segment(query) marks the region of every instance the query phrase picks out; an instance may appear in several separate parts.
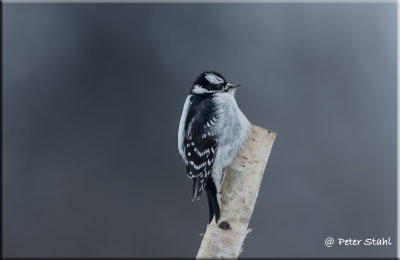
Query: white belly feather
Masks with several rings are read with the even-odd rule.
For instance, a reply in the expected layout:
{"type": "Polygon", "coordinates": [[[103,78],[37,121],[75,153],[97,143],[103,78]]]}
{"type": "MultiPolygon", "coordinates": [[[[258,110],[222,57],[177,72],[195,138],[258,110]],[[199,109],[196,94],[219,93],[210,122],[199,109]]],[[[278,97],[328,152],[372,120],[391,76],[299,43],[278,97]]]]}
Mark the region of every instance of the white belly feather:
{"type": "Polygon", "coordinates": [[[212,174],[217,189],[219,200],[220,202],[220,195],[219,193],[223,179],[223,170],[230,165],[236,157],[238,153],[248,136],[250,129],[250,123],[248,120],[239,108],[234,97],[234,92],[221,93],[215,94],[212,100],[215,104],[217,108],[216,115],[217,113],[217,122],[214,126],[213,132],[214,130],[219,141],[213,169],[212,174]]]}

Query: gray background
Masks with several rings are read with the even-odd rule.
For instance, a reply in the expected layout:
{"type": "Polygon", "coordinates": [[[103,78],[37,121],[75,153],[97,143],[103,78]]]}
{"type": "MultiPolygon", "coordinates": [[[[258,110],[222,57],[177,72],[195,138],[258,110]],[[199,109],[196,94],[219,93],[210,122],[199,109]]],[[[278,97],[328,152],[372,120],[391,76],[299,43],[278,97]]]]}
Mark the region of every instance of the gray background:
{"type": "Polygon", "coordinates": [[[242,257],[395,257],[396,250],[396,4],[334,4],[4,4],[3,90],[3,255],[10,257],[73,257],[160,257],[195,256],[208,218],[205,198],[193,204],[191,200],[191,184],[177,150],[177,130],[184,100],[195,77],[203,70],[216,70],[232,82],[238,82],[244,85],[237,93],[238,104],[251,122],[278,132],[250,225],[253,231],[245,241],[242,257]],[[383,247],[324,247],[324,241],[327,236],[358,239],[390,237],[394,245],[383,247]]]}

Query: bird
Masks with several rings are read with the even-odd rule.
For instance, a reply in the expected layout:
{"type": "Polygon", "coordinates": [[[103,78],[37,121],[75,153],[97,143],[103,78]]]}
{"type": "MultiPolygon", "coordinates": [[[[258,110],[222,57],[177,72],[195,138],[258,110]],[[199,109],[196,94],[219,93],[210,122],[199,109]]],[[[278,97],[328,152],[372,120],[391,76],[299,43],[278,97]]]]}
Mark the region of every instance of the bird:
{"type": "Polygon", "coordinates": [[[178,130],[178,150],[185,164],[187,176],[193,180],[192,193],[192,201],[199,200],[204,189],[206,191],[209,211],[209,224],[214,217],[217,224],[220,217],[221,207],[221,187],[227,167],[233,162],[244,143],[247,139],[250,131],[250,122],[239,108],[235,99],[235,93],[237,89],[241,84],[234,84],[228,83],[222,75],[214,71],[204,71],[196,78],[184,103],[178,130]]]}

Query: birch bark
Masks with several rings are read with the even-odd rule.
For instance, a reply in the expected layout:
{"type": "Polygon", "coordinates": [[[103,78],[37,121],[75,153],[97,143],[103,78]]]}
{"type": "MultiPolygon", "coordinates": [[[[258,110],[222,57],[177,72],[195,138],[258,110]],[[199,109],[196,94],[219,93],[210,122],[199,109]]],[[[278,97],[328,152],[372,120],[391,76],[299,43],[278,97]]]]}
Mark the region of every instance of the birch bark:
{"type": "Polygon", "coordinates": [[[233,163],[229,166],[225,175],[221,190],[222,200],[220,222],[216,224],[214,220],[208,225],[196,258],[198,259],[211,258],[237,258],[241,252],[243,242],[247,234],[252,231],[247,229],[257,199],[258,193],[264,172],[273,143],[277,134],[271,131],[252,125],[250,136],[246,142],[233,163]],[[229,229],[223,229],[218,226],[221,225],[229,226],[229,229]]]}

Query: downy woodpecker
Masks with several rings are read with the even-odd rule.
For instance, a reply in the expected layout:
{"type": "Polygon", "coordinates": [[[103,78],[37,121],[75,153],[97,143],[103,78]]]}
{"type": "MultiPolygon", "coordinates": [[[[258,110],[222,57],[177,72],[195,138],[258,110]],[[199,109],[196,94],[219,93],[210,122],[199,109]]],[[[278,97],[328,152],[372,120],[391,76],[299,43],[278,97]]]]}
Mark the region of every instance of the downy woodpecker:
{"type": "Polygon", "coordinates": [[[221,74],[211,71],[207,71],[200,74],[193,84],[184,104],[182,115],[180,121],[178,133],[178,150],[185,164],[188,177],[193,179],[192,197],[193,201],[200,198],[203,189],[206,191],[209,208],[209,222],[211,222],[214,216],[217,223],[220,216],[221,198],[220,190],[226,169],[232,162],[235,158],[244,142],[247,138],[250,130],[250,123],[238,107],[234,95],[238,85],[228,83],[221,74]]]}

